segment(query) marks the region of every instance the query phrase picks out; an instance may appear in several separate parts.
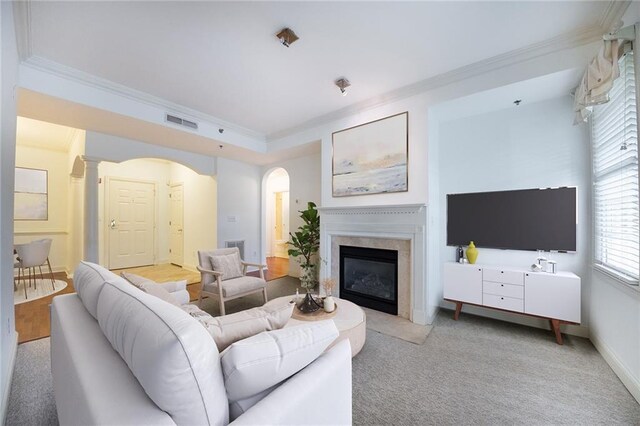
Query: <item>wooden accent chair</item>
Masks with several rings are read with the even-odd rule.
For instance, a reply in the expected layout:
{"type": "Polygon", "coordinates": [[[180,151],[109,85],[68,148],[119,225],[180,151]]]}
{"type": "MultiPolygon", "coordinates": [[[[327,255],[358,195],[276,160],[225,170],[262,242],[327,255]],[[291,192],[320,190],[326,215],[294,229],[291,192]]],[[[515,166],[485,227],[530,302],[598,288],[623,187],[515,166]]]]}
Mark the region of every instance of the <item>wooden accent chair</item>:
{"type": "Polygon", "coordinates": [[[199,265],[197,269],[201,274],[201,289],[197,306],[201,306],[203,296],[217,296],[219,301],[220,315],[225,315],[224,302],[258,292],[263,292],[265,304],[267,300],[267,284],[264,278],[264,269],[267,265],[244,262],[240,257],[239,249],[236,247],[204,251],[198,251],[199,265]],[[260,277],[246,276],[248,266],[259,267],[260,277]]]}

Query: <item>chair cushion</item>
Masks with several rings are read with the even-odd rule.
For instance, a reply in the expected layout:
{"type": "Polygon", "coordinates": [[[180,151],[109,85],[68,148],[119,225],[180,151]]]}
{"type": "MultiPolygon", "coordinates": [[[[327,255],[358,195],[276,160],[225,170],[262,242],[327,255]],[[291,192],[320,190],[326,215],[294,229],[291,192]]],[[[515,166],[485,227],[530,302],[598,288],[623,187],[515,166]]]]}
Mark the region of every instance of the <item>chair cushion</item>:
{"type": "Polygon", "coordinates": [[[221,354],[221,361],[227,395],[231,405],[236,401],[243,400],[260,393],[285,380],[312,362],[338,337],[338,330],[331,319],[273,331],[264,332],[234,343],[221,354]]]}
{"type": "Polygon", "coordinates": [[[294,304],[285,301],[284,303],[271,306],[254,308],[236,313],[218,317],[213,317],[200,309],[194,305],[185,305],[181,308],[201,323],[213,338],[220,352],[235,342],[257,334],[261,332],[279,329],[285,326],[292,314],[294,304]]]}
{"type": "Polygon", "coordinates": [[[168,413],[177,425],[208,424],[228,424],[228,407],[217,347],[213,340],[200,324],[180,309],[138,290],[121,279],[105,283],[99,297],[97,311],[100,328],[112,347],[118,352],[147,394],[159,408],[168,413]]]}
{"type": "Polygon", "coordinates": [[[243,276],[241,261],[238,253],[231,253],[233,254],[214,255],[210,256],[210,260],[212,269],[217,272],[221,272],[223,274],[221,278],[223,281],[243,276]]]}
{"type": "MultiPolygon", "coordinates": [[[[235,279],[222,282],[223,297],[228,298],[241,294],[255,290],[263,289],[267,285],[266,281],[258,277],[248,276],[243,276],[235,279]]],[[[204,285],[204,290],[208,292],[217,293],[217,286],[213,284],[204,285]]]]}
{"type": "Polygon", "coordinates": [[[73,281],[73,285],[86,309],[93,317],[97,319],[97,311],[98,297],[105,282],[109,280],[122,280],[117,275],[99,265],[85,261],[81,261],[74,271],[73,281]]]}
{"type": "Polygon", "coordinates": [[[176,306],[180,306],[179,302],[166,288],[147,278],[134,274],[126,272],[122,272],[120,275],[128,282],[146,293],[150,294],[176,306]]]}

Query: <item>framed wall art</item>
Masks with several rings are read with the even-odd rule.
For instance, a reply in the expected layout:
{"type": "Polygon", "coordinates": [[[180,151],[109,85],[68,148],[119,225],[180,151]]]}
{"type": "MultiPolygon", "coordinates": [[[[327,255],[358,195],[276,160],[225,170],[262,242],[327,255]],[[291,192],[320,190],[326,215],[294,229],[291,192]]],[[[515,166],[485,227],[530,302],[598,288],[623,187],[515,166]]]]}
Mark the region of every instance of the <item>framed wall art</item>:
{"type": "Polygon", "coordinates": [[[332,188],[334,197],[338,197],[408,191],[408,111],[336,132],[332,134],[333,153],[332,160],[332,188]]]}
{"type": "Polygon", "coordinates": [[[37,220],[44,221],[48,220],[48,171],[44,170],[16,167],[15,172],[14,213],[14,220],[37,220]]]}

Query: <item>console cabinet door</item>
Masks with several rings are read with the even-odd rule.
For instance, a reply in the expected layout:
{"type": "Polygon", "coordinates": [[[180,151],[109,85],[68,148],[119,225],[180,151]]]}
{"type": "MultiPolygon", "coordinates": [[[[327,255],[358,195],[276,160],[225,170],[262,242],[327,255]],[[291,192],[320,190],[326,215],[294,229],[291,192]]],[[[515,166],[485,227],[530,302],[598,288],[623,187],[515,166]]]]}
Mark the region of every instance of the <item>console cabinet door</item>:
{"type": "Polygon", "coordinates": [[[446,299],[482,305],[482,268],[478,266],[453,263],[444,263],[444,298],[446,299]]]}
{"type": "Polygon", "coordinates": [[[527,273],[525,276],[525,313],[534,315],[577,323],[581,322],[581,279],[575,276],[564,276],[552,274],[540,273],[527,273]]]}

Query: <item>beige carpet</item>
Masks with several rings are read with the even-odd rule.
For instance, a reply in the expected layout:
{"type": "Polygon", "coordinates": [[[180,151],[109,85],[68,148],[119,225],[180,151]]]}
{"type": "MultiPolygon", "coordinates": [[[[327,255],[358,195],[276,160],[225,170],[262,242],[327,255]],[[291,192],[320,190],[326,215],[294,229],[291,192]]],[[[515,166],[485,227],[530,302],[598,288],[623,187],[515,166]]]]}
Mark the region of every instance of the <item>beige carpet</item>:
{"type": "Polygon", "coordinates": [[[420,345],[424,344],[433,327],[429,325],[421,325],[413,323],[407,319],[366,308],[361,308],[365,311],[367,324],[367,328],[374,331],[420,345]]]}

